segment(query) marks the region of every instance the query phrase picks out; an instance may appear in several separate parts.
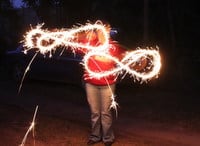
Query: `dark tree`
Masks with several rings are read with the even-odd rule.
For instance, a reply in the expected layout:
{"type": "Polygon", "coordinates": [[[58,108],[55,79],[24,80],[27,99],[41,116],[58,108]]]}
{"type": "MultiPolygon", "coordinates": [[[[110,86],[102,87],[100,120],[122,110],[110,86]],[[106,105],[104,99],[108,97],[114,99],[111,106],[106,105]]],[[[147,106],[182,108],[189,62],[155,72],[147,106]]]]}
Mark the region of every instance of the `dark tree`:
{"type": "Polygon", "coordinates": [[[78,1],[72,0],[28,0],[24,0],[22,1],[28,5],[28,6],[32,8],[36,11],[39,18],[40,18],[40,22],[44,22],[47,26],[52,27],[69,27],[77,23],[85,23],[89,18],[89,17],[91,10],[90,11],[91,5],[90,0],[86,0],[77,2],[78,1]]]}

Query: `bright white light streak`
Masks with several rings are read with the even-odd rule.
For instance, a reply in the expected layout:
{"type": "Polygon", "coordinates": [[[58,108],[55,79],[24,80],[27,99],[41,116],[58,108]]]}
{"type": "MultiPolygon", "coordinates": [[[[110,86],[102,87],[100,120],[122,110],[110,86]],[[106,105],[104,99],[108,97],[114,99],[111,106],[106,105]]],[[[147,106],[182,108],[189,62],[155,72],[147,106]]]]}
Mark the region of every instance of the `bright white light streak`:
{"type": "Polygon", "coordinates": [[[116,58],[112,56],[105,52],[101,52],[93,51],[87,53],[84,57],[84,64],[83,64],[85,68],[89,73],[90,77],[95,78],[100,78],[108,76],[115,74],[117,75],[118,74],[123,72],[121,71],[124,71],[129,74],[133,77],[139,78],[144,81],[148,79],[150,79],[157,75],[159,73],[161,66],[161,59],[158,51],[157,50],[143,49],[137,49],[137,50],[129,52],[127,52],[123,59],[120,61],[116,58]],[[102,56],[108,59],[114,61],[117,67],[111,70],[98,72],[91,70],[89,66],[87,65],[89,60],[92,56],[102,56]],[[130,67],[130,65],[138,61],[143,57],[148,58],[146,57],[151,56],[151,64],[152,68],[151,71],[147,72],[138,72],[130,67]]]}
{"type": "Polygon", "coordinates": [[[72,49],[87,48],[87,50],[94,50],[101,51],[107,49],[109,44],[109,34],[106,30],[105,26],[99,23],[91,24],[90,23],[84,26],[76,27],[72,29],[66,30],[67,29],[62,29],[55,32],[50,31],[42,29],[41,28],[44,24],[37,25],[36,28],[33,29],[33,27],[29,32],[28,31],[24,37],[25,39],[24,41],[25,51],[36,48],[40,50],[38,51],[43,54],[50,52],[50,53],[54,50],[59,46],[63,46],[67,48],[69,45],[71,48],[72,49]],[[78,33],[91,31],[95,31],[93,30],[100,30],[102,33],[104,37],[105,42],[97,46],[93,46],[89,44],[85,44],[74,41],[74,39],[78,33]],[[48,43],[49,44],[44,44],[44,41],[48,43]]]}
{"type": "MultiPolygon", "coordinates": [[[[154,48],[148,49],[138,49],[134,51],[127,52],[123,59],[120,61],[116,58],[108,54],[109,44],[109,33],[104,26],[101,21],[97,21],[94,25],[89,23],[85,25],[77,26],[71,29],[63,29],[51,31],[42,29],[43,24],[37,25],[36,28],[32,28],[24,37],[25,52],[31,49],[38,49],[39,52],[43,54],[50,53],[50,57],[53,51],[59,46],[65,47],[67,49],[71,49],[73,53],[77,49],[87,49],[87,50],[82,63],[87,71],[89,72],[90,77],[95,78],[105,78],[110,75],[114,74],[117,75],[120,73],[124,73],[128,74],[135,79],[140,80],[142,82],[150,79],[154,77],[159,73],[161,66],[161,60],[160,55],[157,47],[157,50],[153,49],[154,48]],[[117,67],[111,70],[105,71],[95,72],[91,70],[87,64],[90,58],[96,55],[105,57],[115,62],[117,67]],[[91,45],[88,43],[82,43],[77,41],[76,38],[79,33],[96,31],[96,30],[100,31],[104,38],[104,42],[96,46],[91,45]],[[140,61],[141,57],[147,58],[151,61],[149,66],[151,69],[143,72],[139,72],[130,67],[133,63],[140,61]]],[[[111,96],[112,101],[111,108],[116,109],[117,105],[115,101],[114,95],[111,96]]],[[[29,67],[31,65],[28,65],[28,69],[29,67]]],[[[21,85],[20,88],[21,90],[21,85]]]]}
{"type": "Polygon", "coordinates": [[[22,77],[18,91],[18,93],[20,93],[24,79],[26,74],[29,70],[32,63],[36,56],[37,56],[38,52],[37,51],[34,55],[26,68],[22,77]]]}
{"type": "MultiPolygon", "coordinates": [[[[35,110],[34,114],[33,119],[30,126],[29,127],[23,139],[21,144],[20,145],[20,146],[24,146],[28,135],[31,131],[32,129],[33,135],[33,139],[35,136],[34,132],[35,124],[35,120],[38,109],[38,104],[35,109],[35,110]]],[[[35,143],[35,142],[34,141],[34,143],[35,143]]]]}

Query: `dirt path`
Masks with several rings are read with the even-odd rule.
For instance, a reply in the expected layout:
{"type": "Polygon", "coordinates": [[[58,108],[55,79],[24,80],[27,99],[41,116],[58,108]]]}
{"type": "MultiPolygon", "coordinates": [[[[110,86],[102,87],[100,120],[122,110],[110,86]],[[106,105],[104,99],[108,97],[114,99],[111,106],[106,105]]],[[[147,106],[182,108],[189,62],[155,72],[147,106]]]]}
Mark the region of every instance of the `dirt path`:
{"type": "MultiPolygon", "coordinates": [[[[11,82],[3,81],[1,82],[0,99],[0,124],[1,134],[0,145],[5,146],[16,146],[20,144],[31,122],[36,105],[40,106],[39,107],[36,119],[35,132],[35,138],[33,138],[32,133],[29,134],[25,146],[85,146],[87,141],[87,137],[89,133],[89,129],[90,125],[89,120],[89,112],[87,103],[85,99],[84,90],[78,87],[66,85],[54,84],[45,84],[38,82],[29,83],[25,84],[21,93],[17,94],[16,86],[11,82]]],[[[142,101],[138,98],[144,98],[146,93],[139,93],[141,92],[134,93],[135,99],[128,101],[130,94],[125,95],[123,91],[119,95],[124,97],[124,100],[119,100],[121,105],[119,109],[119,115],[117,119],[115,119],[115,125],[116,141],[113,146],[200,146],[200,139],[199,124],[196,124],[198,119],[190,119],[190,127],[188,128],[187,120],[183,119],[180,125],[181,119],[177,120],[169,119],[166,121],[161,114],[156,116],[150,117],[155,112],[149,107],[156,106],[148,101],[155,100],[156,97],[142,101]],[[136,105],[129,105],[130,102],[136,105]],[[146,109],[143,108],[144,105],[146,109]]],[[[104,146],[100,143],[95,146],[104,146]]]]}

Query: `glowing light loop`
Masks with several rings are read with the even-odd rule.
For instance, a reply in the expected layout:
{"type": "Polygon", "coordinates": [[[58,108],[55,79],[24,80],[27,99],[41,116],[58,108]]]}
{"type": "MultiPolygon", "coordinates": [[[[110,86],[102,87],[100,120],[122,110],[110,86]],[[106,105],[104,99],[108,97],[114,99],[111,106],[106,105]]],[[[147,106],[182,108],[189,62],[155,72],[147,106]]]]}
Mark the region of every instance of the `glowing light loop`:
{"type": "Polygon", "coordinates": [[[41,29],[41,28],[43,25],[44,24],[39,25],[35,28],[26,33],[24,43],[24,47],[25,45],[26,49],[25,51],[35,48],[39,49],[40,53],[44,54],[50,52],[51,52],[56,49],[57,46],[63,46],[67,48],[69,45],[72,49],[87,48],[90,52],[90,50],[94,50],[101,51],[106,49],[109,44],[109,35],[104,26],[101,24],[95,23],[97,24],[88,24],[84,26],[78,27],[80,28],[75,28],[67,30],[65,30],[65,29],[54,32],[46,30],[41,29]],[[105,41],[104,43],[97,46],[93,46],[88,44],[81,43],[74,41],[75,38],[78,33],[90,31],[94,31],[95,30],[100,30],[102,33],[105,39],[105,41]]]}
{"type": "MultiPolygon", "coordinates": [[[[88,24],[70,29],[63,29],[51,31],[43,29],[41,29],[44,24],[39,25],[32,29],[24,35],[24,40],[25,52],[29,51],[28,50],[36,48],[39,52],[43,54],[50,53],[50,57],[53,51],[55,51],[58,46],[62,46],[68,49],[69,48],[74,52],[76,52],[76,49],[80,49],[82,48],[87,49],[86,53],[84,56],[82,64],[83,64],[86,70],[89,74],[91,78],[105,78],[110,75],[115,74],[117,75],[124,72],[129,74],[133,77],[139,80],[145,81],[152,78],[158,74],[160,70],[161,66],[161,60],[160,55],[157,48],[156,50],[152,48],[150,49],[142,49],[138,48],[137,50],[131,51],[127,51],[124,57],[120,61],[116,58],[108,54],[109,44],[109,33],[106,29],[104,25],[98,20],[97,23],[93,24],[88,23],[88,24]],[[106,71],[102,71],[98,72],[92,71],[88,65],[87,66],[89,59],[93,56],[100,56],[105,57],[115,62],[116,68],[106,71]],[[104,42],[96,46],[91,45],[88,43],[82,43],[76,40],[79,33],[86,32],[96,31],[96,30],[100,31],[104,38],[104,42]],[[149,60],[149,64],[145,67],[147,70],[140,72],[130,66],[137,62],[142,58],[145,58],[149,60]]],[[[116,109],[117,104],[115,101],[114,95],[111,96],[112,101],[111,108],[116,109]]]]}
{"type": "Polygon", "coordinates": [[[141,49],[137,49],[139,50],[128,52],[127,52],[124,58],[120,61],[116,58],[110,55],[105,52],[98,52],[96,51],[90,52],[84,56],[84,63],[85,69],[89,72],[90,76],[96,78],[100,78],[108,76],[113,74],[117,74],[122,72],[123,71],[124,71],[130,74],[131,76],[139,78],[143,80],[146,80],[151,78],[158,74],[160,70],[161,64],[161,59],[158,51],[157,50],[141,49]],[[117,65],[114,69],[106,71],[96,72],[90,69],[90,67],[86,64],[88,64],[88,60],[93,56],[101,56],[113,61],[117,65]],[[133,64],[138,61],[143,57],[148,58],[148,56],[151,56],[151,66],[152,68],[150,72],[138,72],[130,67],[131,64],[133,64]]]}

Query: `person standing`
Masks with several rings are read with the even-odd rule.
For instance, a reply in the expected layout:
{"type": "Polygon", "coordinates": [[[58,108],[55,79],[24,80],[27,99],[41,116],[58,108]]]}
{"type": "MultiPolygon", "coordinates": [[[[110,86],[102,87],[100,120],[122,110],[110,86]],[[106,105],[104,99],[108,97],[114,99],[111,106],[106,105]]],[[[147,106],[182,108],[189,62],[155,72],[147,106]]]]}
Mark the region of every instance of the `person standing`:
{"type": "MultiPolygon", "coordinates": [[[[87,145],[92,145],[94,144],[102,141],[105,145],[106,146],[111,146],[114,142],[115,138],[113,130],[113,118],[111,106],[113,99],[111,98],[115,92],[115,89],[118,75],[117,74],[113,74],[108,76],[99,78],[91,77],[89,73],[85,70],[83,77],[83,79],[85,83],[86,94],[91,113],[91,131],[87,145]]],[[[117,65],[114,61],[104,56],[98,55],[93,55],[95,56],[91,56],[87,62],[87,65],[92,71],[97,72],[109,71],[115,69],[117,65]]],[[[122,57],[124,52],[119,46],[116,42],[112,41],[111,40],[107,49],[106,53],[120,60],[122,57]]],[[[93,46],[101,44],[103,39],[102,38],[102,34],[97,31],[93,32],[90,32],[88,41],[89,41],[90,45],[94,45],[93,46]]],[[[110,27],[107,26],[107,30],[110,31],[110,27]]]]}

